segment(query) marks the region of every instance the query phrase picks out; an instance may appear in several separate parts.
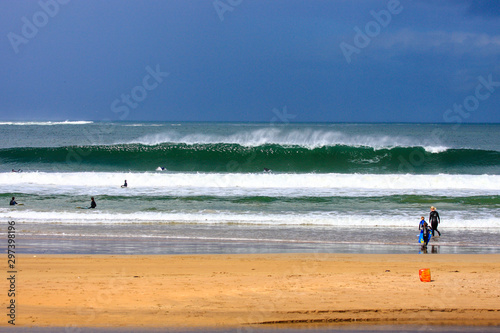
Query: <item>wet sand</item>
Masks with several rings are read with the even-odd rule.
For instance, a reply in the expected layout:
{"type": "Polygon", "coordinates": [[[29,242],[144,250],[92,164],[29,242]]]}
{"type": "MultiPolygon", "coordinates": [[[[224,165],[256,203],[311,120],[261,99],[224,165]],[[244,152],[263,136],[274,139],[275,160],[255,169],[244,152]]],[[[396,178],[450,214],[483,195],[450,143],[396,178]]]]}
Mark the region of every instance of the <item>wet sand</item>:
{"type": "MultiPolygon", "coordinates": [[[[124,255],[21,255],[16,258],[16,326],[93,327],[193,327],[232,328],[268,325],[287,327],[308,324],[344,325],[349,323],[467,325],[500,325],[500,254],[474,255],[446,255],[310,254],[179,255],[152,255],[146,256],[124,255]],[[426,283],[419,281],[418,270],[422,268],[430,268],[432,281],[426,283]]],[[[8,304],[7,293],[2,293],[2,304],[8,304]]],[[[8,326],[6,317],[0,325],[8,326]]]]}

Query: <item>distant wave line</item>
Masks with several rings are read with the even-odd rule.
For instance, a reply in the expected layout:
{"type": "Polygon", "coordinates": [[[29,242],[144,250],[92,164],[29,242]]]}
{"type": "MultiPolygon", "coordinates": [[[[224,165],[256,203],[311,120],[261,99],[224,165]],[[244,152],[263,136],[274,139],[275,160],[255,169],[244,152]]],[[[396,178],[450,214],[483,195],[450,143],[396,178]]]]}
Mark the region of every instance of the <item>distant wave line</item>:
{"type": "Polygon", "coordinates": [[[91,121],[71,121],[68,120],[64,121],[43,121],[39,122],[35,121],[26,122],[20,121],[4,122],[0,122],[0,125],[7,125],[26,126],[30,126],[34,125],[38,126],[57,125],[78,125],[91,124],[95,122],[91,121]]]}

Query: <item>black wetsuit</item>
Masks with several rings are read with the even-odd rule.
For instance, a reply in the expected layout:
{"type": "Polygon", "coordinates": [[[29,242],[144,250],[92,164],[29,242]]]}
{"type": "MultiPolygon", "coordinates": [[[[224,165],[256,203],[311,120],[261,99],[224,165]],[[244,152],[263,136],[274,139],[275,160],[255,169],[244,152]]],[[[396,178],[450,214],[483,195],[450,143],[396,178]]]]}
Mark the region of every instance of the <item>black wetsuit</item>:
{"type": "Polygon", "coordinates": [[[425,246],[427,246],[427,245],[429,241],[429,233],[430,231],[427,223],[425,223],[423,227],[423,237],[425,246]]]}
{"type": "Polygon", "coordinates": [[[91,204],[90,208],[93,208],[91,209],[96,208],[96,203],[93,199],[91,202],[91,204]]]}
{"type": "Polygon", "coordinates": [[[428,236],[430,231],[429,228],[428,223],[423,220],[422,220],[419,225],[419,230],[422,230],[422,234],[424,242],[423,246],[427,246],[427,245],[429,241],[429,236],[428,236]]]}
{"type": "Polygon", "coordinates": [[[437,231],[440,237],[440,235],[441,235],[437,228],[438,228],[438,224],[440,223],[440,218],[438,212],[434,210],[435,211],[431,211],[429,216],[429,220],[431,224],[432,230],[432,236],[434,236],[434,231],[437,231]]]}
{"type": "Polygon", "coordinates": [[[11,206],[13,206],[17,204],[18,203],[14,200],[11,200],[10,203],[11,206]]]}

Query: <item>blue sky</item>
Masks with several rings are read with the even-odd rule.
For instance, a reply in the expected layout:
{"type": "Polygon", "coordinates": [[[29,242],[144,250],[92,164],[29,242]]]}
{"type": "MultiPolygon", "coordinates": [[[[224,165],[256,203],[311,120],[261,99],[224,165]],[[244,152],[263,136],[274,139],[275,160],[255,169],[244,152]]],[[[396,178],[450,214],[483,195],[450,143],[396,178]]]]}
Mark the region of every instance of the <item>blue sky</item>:
{"type": "Polygon", "coordinates": [[[500,122],[500,1],[442,1],[420,0],[358,1],[344,0],[143,0],[59,0],[21,1],[0,0],[0,120],[112,120],[193,121],[254,121],[375,122],[500,122]]]}

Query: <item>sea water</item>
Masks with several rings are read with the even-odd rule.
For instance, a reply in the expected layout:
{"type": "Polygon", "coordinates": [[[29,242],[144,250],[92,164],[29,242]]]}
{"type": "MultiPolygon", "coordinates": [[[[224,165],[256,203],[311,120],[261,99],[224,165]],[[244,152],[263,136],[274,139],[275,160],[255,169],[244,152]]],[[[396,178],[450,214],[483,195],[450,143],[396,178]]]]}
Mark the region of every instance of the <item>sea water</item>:
{"type": "Polygon", "coordinates": [[[430,206],[436,206],[442,221],[439,228],[443,235],[430,240],[428,253],[500,253],[500,125],[364,124],[300,124],[122,122],[0,122],[0,203],[0,221],[15,221],[23,251],[51,253],[197,253],[310,252],[416,253],[422,251],[417,243],[418,225],[421,216],[428,218],[430,206]],[[10,207],[9,202],[12,196],[25,205],[10,207]],[[96,199],[97,209],[80,209],[89,207],[91,195],[96,199]],[[127,179],[128,187],[120,187],[127,179]]]}

